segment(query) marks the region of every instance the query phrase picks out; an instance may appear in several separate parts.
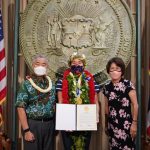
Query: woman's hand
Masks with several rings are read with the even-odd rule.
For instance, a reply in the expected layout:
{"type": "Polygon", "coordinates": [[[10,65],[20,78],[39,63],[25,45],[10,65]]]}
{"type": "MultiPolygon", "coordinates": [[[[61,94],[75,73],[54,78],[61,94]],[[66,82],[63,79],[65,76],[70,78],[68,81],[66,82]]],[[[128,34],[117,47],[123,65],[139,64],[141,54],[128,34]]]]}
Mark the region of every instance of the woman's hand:
{"type": "Polygon", "coordinates": [[[34,142],[35,138],[32,132],[31,131],[27,131],[29,132],[26,132],[24,136],[25,140],[30,142],[34,142]]]}
{"type": "Polygon", "coordinates": [[[135,139],[137,132],[137,122],[135,122],[133,121],[130,128],[130,133],[133,140],[135,139]]]}

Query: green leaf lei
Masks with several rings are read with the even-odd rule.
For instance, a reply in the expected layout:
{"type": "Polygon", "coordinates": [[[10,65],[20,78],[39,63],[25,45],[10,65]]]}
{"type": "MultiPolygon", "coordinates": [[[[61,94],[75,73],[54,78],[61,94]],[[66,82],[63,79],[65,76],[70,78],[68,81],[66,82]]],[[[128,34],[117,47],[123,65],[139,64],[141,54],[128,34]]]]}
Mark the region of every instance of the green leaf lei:
{"type": "MultiPolygon", "coordinates": [[[[78,82],[80,76],[79,75],[75,75],[71,76],[70,73],[67,77],[68,85],[68,91],[70,99],[70,103],[73,104],[78,104],[76,90],[77,92],[77,88],[81,88],[78,90],[80,90],[80,94],[79,96],[82,102],[81,104],[90,104],[89,94],[89,90],[88,81],[86,79],[86,74],[84,73],[82,73],[81,80],[81,86],[78,86],[78,84],[74,84],[74,82],[78,82]]],[[[85,148],[86,132],[86,131],[84,132],[79,132],[79,135],[71,135],[72,141],[73,139],[73,144],[71,148],[71,150],[84,150],[85,148]]]]}
{"type": "MultiPolygon", "coordinates": [[[[77,99],[77,95],[76,93],[78,86],[74,84],[74,79],[76,80],[75,82],[77,82],[79,78],[79,75],[74,75],[74,78],[69,74],[67,77],[68,85],[68,91],[70,99],[70,103],[73,104],[78,104],[77,99]]],[[[86,74],[84,73],[82,73],[81,82],[81,88],[79,89],[81,93],[80,95],[81,101],[82,99],[82,104],[88,104],[90,103],[89,94],[89,88],[86,78],[86,74]]]]}
{"type": "Polygon", "coordinates": [[[81,135],[77,136],[72,136],[73,142],[74,143],[71,148],[71,150],[84,150],[85,144],[84,139],[85,141],[85,137],[81,135]]]}

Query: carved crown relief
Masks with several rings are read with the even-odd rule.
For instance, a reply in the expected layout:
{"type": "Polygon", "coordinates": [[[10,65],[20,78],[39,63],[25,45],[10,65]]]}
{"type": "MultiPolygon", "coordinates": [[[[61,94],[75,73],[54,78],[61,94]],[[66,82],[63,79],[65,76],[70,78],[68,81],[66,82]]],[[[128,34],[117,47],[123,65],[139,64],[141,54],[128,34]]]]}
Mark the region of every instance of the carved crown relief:
{"type": "Polygon", "coordinates": [[[57,73],[60,68],[67,68],[67,61],[69,57],[73,52],[78,51],[78,53],[85,54],[87,60],[87,64],[86,68],[95,75],[99,83],[102,83],[108,79],[105,68],[107,62],[111,57],[116,56],[122,57],[126,64],[127,65],[129,63],[135,43],[135,28],[133,19],[129,11],[127,6],[123,0],[30,0],[28,6],[26,10],[22,16],[20,30],[20,44],[26,59],[26,61],[30,68],[32,56],[38,53],[41,53],[45,55],[49,58],[49,75],[55,80],[55,73],[57,73]]]}

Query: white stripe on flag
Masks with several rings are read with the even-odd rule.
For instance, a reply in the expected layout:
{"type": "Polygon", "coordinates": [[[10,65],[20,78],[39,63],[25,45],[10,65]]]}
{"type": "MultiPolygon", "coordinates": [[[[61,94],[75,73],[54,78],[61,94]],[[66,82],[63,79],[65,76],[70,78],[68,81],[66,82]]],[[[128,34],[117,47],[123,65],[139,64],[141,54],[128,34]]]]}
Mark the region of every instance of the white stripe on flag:
{"type": "Polygon", "coordinates": [[[2,51],[4,47],[4,40],[3,38],[0,42],[0,51],[2,51]]]}
{"type": "Polygon", "coordinates": [[[1,72],[3,68],[6,67],[6,63],[5,56],[0,62],[0,70],[1,72]]]}
{"type": "Polygon", "coordinates": [[[0,82],[0,91],[3,90],[6,86],[6,75],[0,82]]]}

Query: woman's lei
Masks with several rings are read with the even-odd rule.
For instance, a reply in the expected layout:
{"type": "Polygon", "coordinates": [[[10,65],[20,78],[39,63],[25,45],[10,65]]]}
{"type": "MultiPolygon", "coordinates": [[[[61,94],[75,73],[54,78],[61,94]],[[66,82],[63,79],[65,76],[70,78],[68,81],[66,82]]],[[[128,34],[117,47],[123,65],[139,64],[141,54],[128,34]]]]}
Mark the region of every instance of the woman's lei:
{"type": "Polygon", "coordinates": [[[68,76],[67,77],[69,88],[70,103],[75,104],[88,104],[90,103],[88,91],[89,91],[88,82],[87,84],[88,80],[87,81],[86,76],[83,72],[80,76],[76,75],[72,75],[74,74],[70,72],[68,76]]]}
{"type": "MultiPolygon", "coordinates": [[[[95,88],[93,76],[87,71],[85,69],[81,75],[75,75],[71,73],[70,69],[69,69],[64,72],[62,84],[62,93],[63,103],[81,104],[86,104],[93,103],[91,104],[95,103],[95,88]]],[[[71,148],[72,149],[78,149],[82,150],[85,149],[85,144],[86,136],[83,134],[81,134],[78,136],[71,135],[72,141],[73,139],[73,144],[71,148]]]]}
{"type": "Polygon", "coordinates": [[[76,75],[72,74],[70,70],[66,70],[64,74],[62,86],[62,91],[63,103],[81,104],[84,104],[95,103],[95,92],[94,81],[93,77],[88,71],[84,71],[81,75],[76,75]]]}

